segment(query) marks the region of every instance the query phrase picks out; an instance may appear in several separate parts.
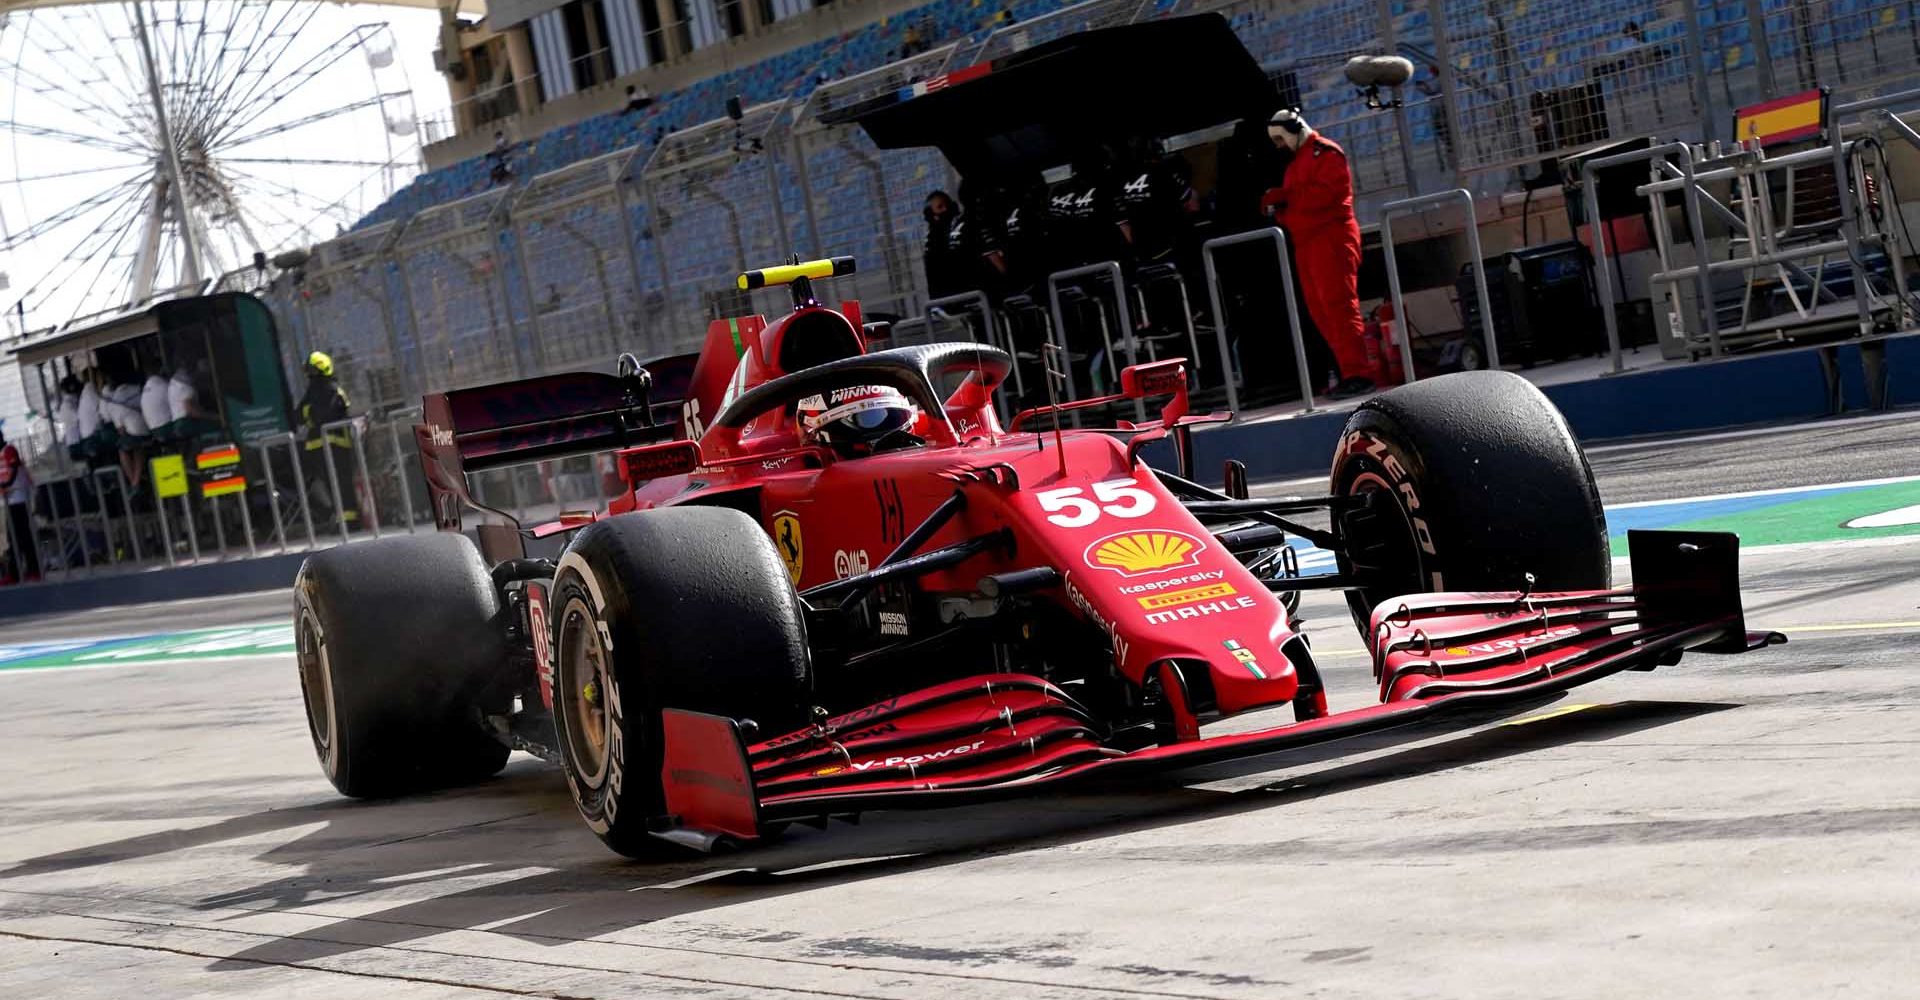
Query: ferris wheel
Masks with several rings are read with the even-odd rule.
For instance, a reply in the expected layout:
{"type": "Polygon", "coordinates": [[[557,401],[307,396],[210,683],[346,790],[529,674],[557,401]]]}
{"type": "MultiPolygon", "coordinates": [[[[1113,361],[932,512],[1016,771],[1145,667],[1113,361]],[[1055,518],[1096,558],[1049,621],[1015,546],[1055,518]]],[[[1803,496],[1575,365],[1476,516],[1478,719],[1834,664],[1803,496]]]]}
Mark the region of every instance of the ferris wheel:
{"type": "Polygon", "coordinates": [[[7,286],[0,299],[19,329],[36,328],[200,282],[336,235],[412,178],[419,168],[413,96],[387,23],[359,23],[363,10],[309,0],[134,0],[32,8],[0,14],[0,274],[7,286]]]}

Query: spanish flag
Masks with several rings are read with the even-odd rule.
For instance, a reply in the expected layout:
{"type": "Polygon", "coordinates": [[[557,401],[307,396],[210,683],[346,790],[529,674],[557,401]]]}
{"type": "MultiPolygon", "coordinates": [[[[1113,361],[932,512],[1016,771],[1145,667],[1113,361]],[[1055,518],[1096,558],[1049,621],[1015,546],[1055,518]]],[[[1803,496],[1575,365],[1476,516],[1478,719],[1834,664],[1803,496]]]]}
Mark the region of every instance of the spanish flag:
{"type": "Polygon", "coordinates": [[[1736,113],[1736,138],[1742,142],[1751,139],[1758,139],[1762,147],[1814,137],[1822,130],[1825,93],[1822,89],[1814,89],[1762,103],[1741,108],[1736,113]]]}

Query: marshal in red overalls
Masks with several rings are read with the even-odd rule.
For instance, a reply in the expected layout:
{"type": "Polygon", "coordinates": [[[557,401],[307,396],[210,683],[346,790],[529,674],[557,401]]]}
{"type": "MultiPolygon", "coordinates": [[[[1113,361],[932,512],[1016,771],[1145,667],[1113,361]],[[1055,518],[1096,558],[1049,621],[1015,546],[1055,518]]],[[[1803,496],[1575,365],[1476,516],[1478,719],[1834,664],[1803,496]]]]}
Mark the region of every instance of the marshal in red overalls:
{"type": "Polygon", "coordinates": [[[1352,176],[1344,149],[1294,117],[1299,132],[1279,129],[1281,115],[1276,117],[1273,135],[1291,138],[1296,150],[1279,187],[1265,197],[1277,223],[1286,230],[1297,266],[1306,309],[1331,350],[1343,379],[1371,379],[1373,373],[1363,342],[1364,327],[1357,296],[1357,275],[1361,259],[1361,238],[1353,207],[1352,176]]]}

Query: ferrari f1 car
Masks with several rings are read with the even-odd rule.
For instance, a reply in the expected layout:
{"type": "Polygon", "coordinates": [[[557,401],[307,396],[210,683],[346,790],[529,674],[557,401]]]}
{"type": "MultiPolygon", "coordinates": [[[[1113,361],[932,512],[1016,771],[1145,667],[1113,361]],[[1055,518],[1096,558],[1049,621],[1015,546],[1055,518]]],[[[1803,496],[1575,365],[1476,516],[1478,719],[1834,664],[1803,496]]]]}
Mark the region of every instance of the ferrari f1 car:
{"type": "Polygon", "coordinates": [[[492,775],[516,748],[560,764],[585,823],[618,853],[640,855],[666,841],[700,847],[765,838],[788,823],[1028,794],[1073,782],[1261,755],[1429,722],[1476,722],[1618,672],[1674,664],[1684,650],[1739,653],[1779,637],[1747,632],[1737,586],[1737,542],[1731,535],[1639,532],[1631,538],[1632,588],[1612,590],[1609,544],[1595,482],[1560,413],[1523,379],[1492,371],[1440,376],[1373,397],[1347,420],[1323,497],[1250,497],[1243,466],[1228,462],[1221,490],[1195,481],[1191,427],[1225,416],[1189,414],[1185,365],[1169,360],[1125,369],[1117,394],[997,417],[994,392],[1010,368],[1005,352],[968,342],[868,351],[857,304],[819,305],[811,282],[852,269],[842,257],[747,273],[741,287],[788,284],[795,306],[785,317],[717,321],[698,356],[431,394],[416,434],[442,532],[344,545],[308,558],[296,584],[298,659],[313,740],[328,778],[347,796],[392,796],[492,775]],[[566,542],[556,558],[486,561],[460,529],[468,471],[612,449],[626,487],[604,512],[567,513],[522,535],[566,542]],[[1378,683],[1378,702],[1333,712],[1296,609],[1303,590],[1344,589],[1378,683]],[[1070,421],[1161,400],[1159,419],[1078,430],[1070,421]],[[1290,538],[1334,552],[1337,572],[1302,576],[1290,538]],[[1222,719],[1270,710],[1271,725],[1212,727],[1222,719]]]}

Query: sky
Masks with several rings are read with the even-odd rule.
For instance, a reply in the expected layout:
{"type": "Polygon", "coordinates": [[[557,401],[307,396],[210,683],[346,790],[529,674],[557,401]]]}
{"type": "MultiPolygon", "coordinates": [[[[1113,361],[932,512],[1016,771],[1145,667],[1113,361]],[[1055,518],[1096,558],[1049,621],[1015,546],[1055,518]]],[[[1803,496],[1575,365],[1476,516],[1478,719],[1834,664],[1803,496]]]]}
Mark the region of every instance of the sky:
{"type": "MultiPolygon", "coordinates": [[[[169,108],[219,108],[231,113],[218,128],[210,123],[202,132],[219,135],[213,153],[240,209],[237,218],[215,223],[208,239],[220,270],[246,263],[256,248],[271,254],[328,238],[402,186],[419,168],[416,123],[447,108],[446,86],[431,64],[439,16],[432,10],[280,0],[272,5],[155,0],[150,5],[169,108]],[[358,27],[360,41],[331,62],[328,51],[358,27]],[[390,65],[367,56],[391,48],[390,65]],[[302,64],[325,69],[295,74],[302,64]]],[[[126,5],[105,5],[13,13],[0,28],[0,221],[8,237],[0,251],[7,287],[0,292],[10,334],[21,318],[14,306],[25,299],[27,329],[41,328],[124,301],[145,205],[150,202],[153,158],[136,140],[152,132],[150,103],[126,5]]],[[[178,281],[178,262],[161,267],[162,286],[178,281]]]]}

